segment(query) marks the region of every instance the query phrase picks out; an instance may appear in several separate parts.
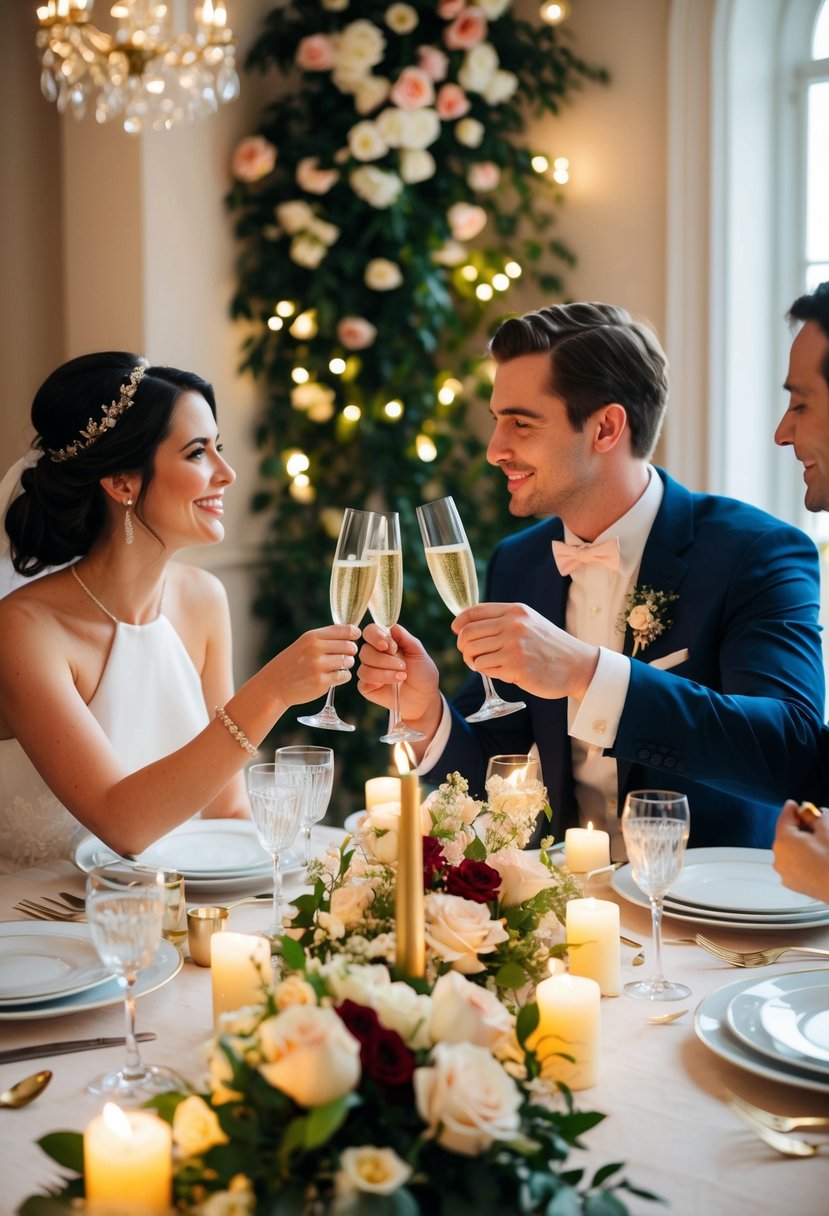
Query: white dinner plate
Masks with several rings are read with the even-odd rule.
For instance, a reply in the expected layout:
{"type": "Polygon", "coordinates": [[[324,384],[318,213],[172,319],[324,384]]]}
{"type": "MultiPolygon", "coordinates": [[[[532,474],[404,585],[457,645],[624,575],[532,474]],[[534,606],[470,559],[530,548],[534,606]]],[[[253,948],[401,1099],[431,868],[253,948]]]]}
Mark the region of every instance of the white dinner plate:
{"type": "Polygon", "coordinates": [[[701,848],[686,851],[682,871],[672,884],[666,898],[674,904],[688,905],[692,909],[716,914],[720,911],[765,914],[773,912],[811,912],[828,909],[826,905],[784,886],[773,866],[773,854],[771,850],[728,848],[701,848]]]}
{"type": "Polygon", "coordinates": [[[751,1048],[770,1058],[829,1077],[829,1055],[825,1025],[829,1017],[829,969],[788,973],[753,983],[732,999],[727,1010],[727,1021],[733,1033],[751,1048]],[[788,1013],[797,1021],[803,1018],[807,1023],[805,1036],[797,1025],[790,1027],[788,1013]],[[825,1042],[810,1043],[816,1032],[825,1042]],[[821,1019],[824,1025],[824,1032],[819,1030],[821,1019]],[[775,1037],[779,1028],[782,1037],[775,1037]],[[809,1054],[816,1049],[818,1055],[809,1054]]]}
{"type": "MultiPolygon", "coordinates": [[[[41,1019],[63,1016],[118,1004],[124,1001],[123,991],[113,977],[94,988],[34,1003],[28,1001],[17,1004],[4,1004],[0,1010],[0,1021],[41,1019]]],[[[162,987],[178,973],[183,964],[183,956],[175,946],[162,939],[150,964],[139,972],[134,991],[136,998],[162,987]]],[[[0,922],[0,936],[32,936],[33,942],[45,928],[55,937],[71,939],[79,932],[88,934],[88,926],[55,923],[47,926],[42,922],[15,922],[0,922]]]]}
{"type": "Polygon", "coordinates": [[[789,925],[797,928],[812,922],[818,926],[829,923],[829,908],[820,907],[817,911],[798,913],[785,912],[775,913],[731,912],[696,909],[680,904],[676,904],[667,897],[664,901],[664,911],[687,918],[705,916],[716,916],[718,920],[725,922],[735,921],[744,924],[753,924],[763,927],[770,925],[789,925]]]}
{"type": "Polygon", "coordinates": [[[60,935],[53,932],[51,924],[43,924],[36,933],[13,931],[0,933],[0,1008],[10,1004],[39,1002],[87,990],[110,978],[113,974],[101,961],[87,933],[72,925],[72,932],[60,935]]]}
{"type": "MultiPolygon", "coordinates": [[[[156,841],[135,858],[138,864],[179,871],[185,879],[190,878],[201,882],[218,879],[255,877],[269,872],[272,864],[269,854],[260,846],[253,823],[245,820],[199,820],[187,821],[156,841]]],[[[74,863],[86,873],[98,866],[110,865],[120,860],[117,854],[95,836],[91,835],[81,840],[74,852],[74,863]]]]}
{"type": "MultiPolygon", "coordinates": [[[[727,1022],[727,1011],[732,1000],[741,992],[755,983],[752,979],[742,979],[718,989],[702,1000],[695,1011],[694,1028],[699,1039],[717,1055],[738,1067],[756,1075],[797,1087],[829,1094],[829,1078],[822,1078],[808,1068],[802,1068],[787,1061],[765,1057],[733,1035],[727,1022]]],[[[803,971],[786,974],[803,976],[803,971]]]]}
{"type": "MultiPolygon", "coordinates": [[[[829,905],[824,912],[810,913],[794,919],[787,917],[779,920],[770,913],[768,919],[761,922],[746,919],[732,913],[730,919],[726,914],[706,916],[688,909],[680,912],[674,904],[664,906],[664,913],[666,917],[698,926],[704,925],[735,930],[752,930],[756,932],[759,926],[765,931],[774,931],[815,928],[829,925],[829,905]]],[[[636,905],[649,908],[649,902],[633,880],[629,863],[616,870],[611,877],[611,887],[623,898],[636,905]]],[[[722,848],[721,852],[745,853],[744,849],[727,850],[722,848]]]]}

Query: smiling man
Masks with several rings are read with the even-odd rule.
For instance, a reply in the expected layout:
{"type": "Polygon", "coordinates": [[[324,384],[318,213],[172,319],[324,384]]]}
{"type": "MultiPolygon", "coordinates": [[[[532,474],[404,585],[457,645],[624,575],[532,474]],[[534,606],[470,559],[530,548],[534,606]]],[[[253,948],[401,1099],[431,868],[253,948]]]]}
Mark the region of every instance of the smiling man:
{"type": "Polygon", "coordinates": [[[650,464],[667,400],[667,361],[654,334],[619,308],[601,304],[555,305],[503,323],[490,344],[496,367],[491,403],[494,426],[487,457],[504,475],[513,514],[553,516],[498,545],[489,563],[484,602],[462,613],[453,624],[466,665],[499,681],[506,701],[524,699],[527,709],[492,722],[469,724],[464,716],[480,704],[483,688],[475,673],[450,705],[440,696],[438,672],[419,641],[399,625],[388,635],[369,625],[361,653],[360,688],[369,699],[389,706],[392,682],[400,681],[403,714],[427,739],[418,746],[421,772],[435,782],[455,768],[469,778],[471,790],[481,795],[489,756],[538,749],[554,815],[552,832],[588,820],[616,836],[625,793],[637,787],[665,787],[685,791],[690,799],[693,845],[769,845],[782,798],[800,791],[794,754],[815,749],[824,693],[818,624],[818,567],[815,546],[801,532],[744,503],[690,492],[650,464]]]}

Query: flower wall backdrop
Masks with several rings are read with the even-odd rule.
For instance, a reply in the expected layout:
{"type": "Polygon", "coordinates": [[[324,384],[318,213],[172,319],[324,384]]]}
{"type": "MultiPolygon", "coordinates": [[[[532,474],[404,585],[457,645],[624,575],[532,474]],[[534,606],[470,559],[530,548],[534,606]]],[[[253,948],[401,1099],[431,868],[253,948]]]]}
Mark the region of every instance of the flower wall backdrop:
{"type": "MultiPolygon", "coordinates": [[[[488,397],[487,369],[481,358],[488,332],[511,310],[511,286],[522,277],[535,281],[538,306],[563,297],[561,273],[574,259],[554,231],[565,168],[555,167],[556,149],[531,149],[524,140],[527,117],[555,112],[581,83],[606,77],[572,53],[565,29],[520,17],[508,0],[411,0],[299,0],[275,6],[249,56],[248,66],[280,73],[280,94],[234,152],[229,202],[241,248],[232,314],[251,323],[242,365],[267,385],[267,404],[258,433],[262,480],[254,505],[274,520],[257,610],[269,623],[269,652],[329,617],[328,572],[343,507],[364,506],[400,511],[407,587],[400,621],[423,639],[444,667],[459,671],[447,614],[427,575],[414,514],[417,503],[452,493],[458,504],[477,560],[483,565],[495,540],[511,527],[504,495],[485,471],[484,445],[468,424],[467,409],[477,395],[488,397]]],[[[338,755],[357,748],[367,770],[385,767],[389,752],[369,744],[380,731],[380,713],[363,703],[353,686],[338,693],[344,711],[360,715],[361,731],[338,739],[338,755]]]]}

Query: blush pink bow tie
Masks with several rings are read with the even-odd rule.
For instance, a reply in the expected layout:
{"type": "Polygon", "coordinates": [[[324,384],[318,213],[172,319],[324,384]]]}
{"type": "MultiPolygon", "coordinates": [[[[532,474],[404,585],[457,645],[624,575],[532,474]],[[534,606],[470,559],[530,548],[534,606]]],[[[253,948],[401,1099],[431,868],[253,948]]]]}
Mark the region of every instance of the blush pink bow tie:
{"type": "Polygon", "coordinates": [[[620,568],[620,546],[617,538],[611,538],[604,541],[592,544],[582,544],[572,545],[555,539],[552,543],[553,556],[561,576],[568,576],[580,565],[598,562],[617,572],[620,568]]]}

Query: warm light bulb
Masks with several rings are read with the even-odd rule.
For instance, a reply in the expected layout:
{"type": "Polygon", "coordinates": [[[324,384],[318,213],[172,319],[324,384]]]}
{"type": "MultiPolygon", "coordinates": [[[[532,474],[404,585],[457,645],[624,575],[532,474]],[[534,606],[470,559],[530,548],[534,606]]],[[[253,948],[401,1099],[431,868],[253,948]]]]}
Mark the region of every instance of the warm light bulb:
{"type": "Polygon", "coordinates": [[[303,473],[310,467],[310,461],[308,457],[304,452],[298,450],[294,450],[286,454],[285,465],[286,471],[288,475],[294,478],[303,473]]]}
{"type": "Polygon", "coordinates": [[[384,408],[384,413],[391,419],[399,419],[402,415],[404,410],[403,403],[396,399],[390,400],[392,401],[387,402],[384,408]]]}
{"type": "Polygon", "coordinates": [[[505,272],[510,278],[515,279],[521,276],[522,272],[521,266],[516,261],[509,261],[504,268],[505,272]]]}
{"type": "Polygon", "coordinates": [[[350,422],[357,422],[361,416],[361,408],[355,404],[349,404],[344,407],[342,412],[345,419],[350,422]]]}
{"type": "Polygon", "coordinates": [[[431,438],[421,433],[416,438],[415,443],[417,454],[421,461],[428,463],[434,461],[437,456],[437,449],[431,438]]]}
{"type": "Polygon", "coordinates": [[[284,326],[284,322],[282,318],[278,316],[271,316],[267,321],[268,328],[275,332],[281,330],[284,326]]]}
{"type": "Polygon", "coordinates": [[[565,157],[556,157],[553,163],[553,180],[559,184],[566,184],[569,180],[570,175],[569,168],[569,159],[565,157]]]}
{"type": "Polygon", "coordinates": [[[440,404],[445,405],[449,405],[454,402],[456,395],[452,388],[445,384],[438,392],[437,397],[440,404]]]}
{"type": "Polygon", "coordinates": [[[504,273],[497,273],[493,276],[492,285],[497,291],[505,291],[510,287],[511,281],[509,277],[504,273]]]}
{"type": "Polygon", "coordinates": [[[329,364],[329,368],[332,373],[338,375],[342,374],[346,369],[346,361],[338,356],[330,360],[329,364]]]}
{"type": "Polygon", "coordinates": [[[478,277],[478,272],[474,265],[468,264],[461,268],[460,273],[462,277],[469,282],[474,282],[478,277]]]}
{"type": "Polygon", "coordinates": [[[277,315],[284,318],[292,316],[295,311],[295,304],[292,302],[287,300],[283,300],[278,302],[274,310],[277,315]]]}
{"type": "Polygon", "coordinates": [[[494,294],[492,286],[488,283],[481,283],[476,287],[475,292],[477,298],[484,302],[491,300],[494,294]]]}
{"type": "Polygon", "coordinates": [[[556,25],[562,22],[569,16],[570,10],[569,0],[546,0],[540,5],[539,15],[542,21],[550,25],[556,25]]]}
{"type": "Polygon", "coordinates": [[[310,378],[310,374],[307,369],[300,367],[296,367],[292,370],[291,374],[293,381],[297,384],[305,384],[310,378]]]}
{"type": "Polygon", "coordinates": [[[312,338],[317,334],[318,328],[315,314],[313,310],[299,313],[289,328],[291,335],[300,340],[307,340],[312,338]]]}
{"type": "Polygon", "coordinates": [[[531,158],[531,166],[536,173],[543,174],[549,169],[549,161],[547,157],[538,153],[531,158]]]}
{"type": "Polygon", "coordinates": [[[295,485],[300,488],[304,488],[310,486],[310,479],[307,473],[298,473],[293,479],[295,485]]]}
{"type": "Polygon", "coordinates": [[[462,393],[463,389],[463,385],[457,378],[451,377],[444,382],[444,387],[450,389],[456,396],[462,393]]]}

